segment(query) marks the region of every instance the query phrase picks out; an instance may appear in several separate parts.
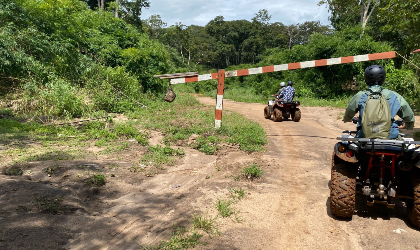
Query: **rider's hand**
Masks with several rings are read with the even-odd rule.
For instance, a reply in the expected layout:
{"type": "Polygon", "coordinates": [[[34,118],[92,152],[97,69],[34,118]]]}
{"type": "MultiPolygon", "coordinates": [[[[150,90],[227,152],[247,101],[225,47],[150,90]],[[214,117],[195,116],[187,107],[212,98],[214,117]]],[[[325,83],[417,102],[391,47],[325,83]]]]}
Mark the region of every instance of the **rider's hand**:
{"type": "Polygon", "coordinates": [[[277,95],[271,95],[271,97],[275,97],[277,95]]]}
{"type": "Polygon", "coordinates": [[[402,124],[402,125],[397,128],[401,129],[405,129],[406,127],[405,128],[405,123],[402,124]]]}

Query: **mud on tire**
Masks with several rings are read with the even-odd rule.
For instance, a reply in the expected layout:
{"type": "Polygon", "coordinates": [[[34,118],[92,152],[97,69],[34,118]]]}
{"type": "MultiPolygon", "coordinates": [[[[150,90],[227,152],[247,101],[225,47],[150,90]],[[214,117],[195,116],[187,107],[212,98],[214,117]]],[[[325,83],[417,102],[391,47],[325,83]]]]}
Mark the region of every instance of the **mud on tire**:
{"type": "Polygon", "coordinates": [[[338,217],[345,218],[349,218],[353,215],[355,208],[356,184],[356,179],[357,169],[355,165],[344,161],[339,158],[333,152],[332,161],[331,177],[330,200],[330,209],[332,214],[338,217]]]}
{"type": "Polygon", "coordinates": [[[301,111],[298,109],[296,109],[293,115],[293,112],[292,115],[292,120],[295,122],[299,122],[301,118],[301,111]]]}
{"type": "Polygon", "coordinates": [[[266,106],[264,109],[264,115],[265,119],[270,119],[271,117],[271,115],[269,106],[266,106]]]}
{"type": "Polygon", "coordinates": [[[280,109],[276,108],[275,107],[273,114],[273,118],[274,122],[281,122],[282,120],[282,111],[280,109]]]}
{"type": "Polygon", "coordinates": [[[412,225],[418,228],[420,228],[420,179],[418,176],[417,178],[413,178],[413,183],[414,199],[407,204],[407,209],[408,217],[412,225]]]}

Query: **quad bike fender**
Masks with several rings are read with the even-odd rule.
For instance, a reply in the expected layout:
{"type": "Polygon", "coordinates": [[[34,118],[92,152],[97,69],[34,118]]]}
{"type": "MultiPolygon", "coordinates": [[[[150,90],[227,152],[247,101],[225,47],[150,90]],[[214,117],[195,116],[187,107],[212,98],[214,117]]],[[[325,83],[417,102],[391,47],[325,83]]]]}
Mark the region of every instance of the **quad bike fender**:
{"type": "Polygon", "coordinates": [[[358,158],[357,160],[354,150],[352,154],[347,154],[347,152],[351,150],[346,143],[340,142],[335,144],[334,149],[335,155],[339,158],[347,162],[352,163],[356,163],[358,162],[358,158]],[[339,150],[340,146],[344,146],[345,147],[345,151],[344,152],[340,152],[339,150]]]}

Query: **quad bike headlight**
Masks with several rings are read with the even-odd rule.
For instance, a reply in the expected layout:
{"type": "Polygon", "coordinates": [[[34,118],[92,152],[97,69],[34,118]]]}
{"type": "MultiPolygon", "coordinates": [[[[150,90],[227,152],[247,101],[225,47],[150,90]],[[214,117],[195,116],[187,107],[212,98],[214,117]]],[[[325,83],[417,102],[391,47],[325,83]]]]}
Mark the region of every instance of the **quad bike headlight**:
{"type": "Polygon", "coordinates": [[[338,151],[342,153],[344,153],[346,151],[346,147],[345,147],[342,145],[341,144],[338,148],[338,151]]]}

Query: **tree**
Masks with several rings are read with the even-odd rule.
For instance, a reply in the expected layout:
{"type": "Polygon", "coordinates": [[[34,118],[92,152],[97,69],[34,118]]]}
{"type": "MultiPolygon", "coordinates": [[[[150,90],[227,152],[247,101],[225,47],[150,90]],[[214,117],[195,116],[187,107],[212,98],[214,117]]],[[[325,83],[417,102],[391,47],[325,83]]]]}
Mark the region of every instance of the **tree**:
{"type": "Polygon", "coordinates": [[[150,37],[157,39],[159,38],[159,37],[162,33],[163,27],[164,29],[167,25],[167,23],[163,22],[160,16],[155,14],[156,15],[152,15],[145,21],[146,27],[146,29],[150,37]]]}
{"type": "Polygon", "coordinates": [[[138,27],[141,27],[142,23],[140,18],[142,11],[143,8],[149,8],[151,3],[147,0],[119,0],[120,4],[119,8],[119,13],[121,14],[121,18],[126,21],[126,22],[134,25],[138,27]]]}
{"type": "Polygon", "coordinates": [[[402,33],[405,40],[408,46],[405,52],[420,48],[420,2],[417,0],[407,0],[403,1],[395,0],[389,0],[388,4],[380,9],[380,16],[386,24],[382,29],[384,31],[396,33],[402,33]]]}
{"type": "Polygon", "coordinates": [[[319,5],[327,4],[331,15],[330,20],[335,28],[340,30],[348,26],[357,24],[357,16],[359,16],[359,23],[362,28],[362,35],[364,32],[367,24],[372,15],[381,2],[380,0],[320,0],[319,5]]]}

